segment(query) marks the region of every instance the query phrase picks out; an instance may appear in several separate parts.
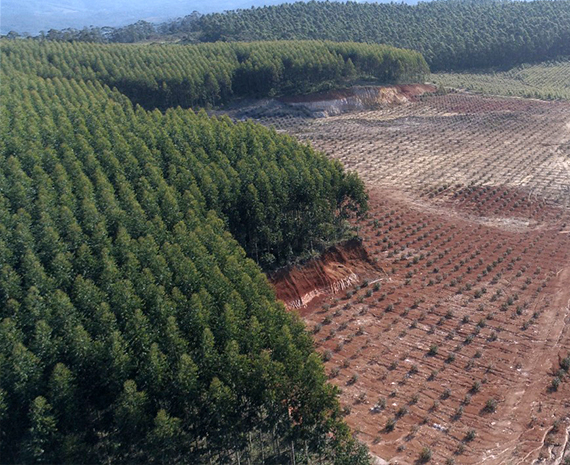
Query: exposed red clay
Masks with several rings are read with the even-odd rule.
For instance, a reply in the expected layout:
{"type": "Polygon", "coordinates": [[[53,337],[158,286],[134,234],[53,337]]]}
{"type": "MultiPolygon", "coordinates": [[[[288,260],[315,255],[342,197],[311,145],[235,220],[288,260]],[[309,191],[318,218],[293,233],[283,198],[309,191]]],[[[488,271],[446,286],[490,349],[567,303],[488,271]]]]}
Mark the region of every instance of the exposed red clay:
{"type": "MultiPolygon", "coordinates": [[[[319,298],[308,301],[301,312],[320,352],[328,353],[326,365],[332,382],[342,388],[341,402],[347,409],[347,421],[375,455],[393,463],[412,464],[423,447],[431,447],[437,464],[453,456],[461,464],[528,464],[542,457],[551,457],[543,463],[556,463],[567,443],[567,417],[570,413],[570,382],[564,380],[556,393],[548,389],[561,361],[570,351],[570,235],[565,233],[570,217],[563,209],[546,214],[532,200],[517,214],[526,216],[532,225],[515,228],[500,223],[482,223],[476,220],[477,214],[493,217],[496,207],[494,190],[478,192],[480,205],[493,205],[493,211],[476,211],[460,203],[452,206],[435,198],[422,204],[398,191],[372,190],[370,218],[360,221],[363,244],[351,252],[337,251],[277,279],[278,296],[290,301],[319,288],[319,298]],[[363,263],[371,263],[369,257],[376,258],[383,270],[366,274],[367,286],[362,277],[339,294],[326,293],[332,282],[345,279],[363,263]],[[337,263],[343,264],[342,272],[334,272],[337,263]],[[497,403],[495,412],[488,404],[491,399],[497,403]],[[393,430],[385,428],[389,421],[395,421],[393,430]]],[[[508,191],[509,200],[523,196],[515,191],[508,191]]]]}
{"type": "Polygon", "coordinates": [[[309,260],[303,264],[285,268],[274,273],[270,278],[275,288],[277,297],[285,303],[288,308],[300,309],[302,314],[307,305],[320,296],[334,294],[351,286],[372,274],[377,274],[379,270],[372,262],[366,250],[359,240],[350,240],[330,248],[319,257],[309,260]]]}

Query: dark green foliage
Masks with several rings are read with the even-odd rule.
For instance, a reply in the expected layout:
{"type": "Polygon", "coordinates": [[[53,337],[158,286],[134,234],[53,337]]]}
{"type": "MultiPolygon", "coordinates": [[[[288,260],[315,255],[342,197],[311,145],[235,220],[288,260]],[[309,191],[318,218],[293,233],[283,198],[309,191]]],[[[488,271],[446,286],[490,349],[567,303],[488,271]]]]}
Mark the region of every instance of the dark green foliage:
{"type": "MultiPolygon", "coordinates": [[[[181,110],[170,110],[163,115],[130,108],[122,119],[129,121],[130,132],[118,131],[113,117],[107,115],[104,121],[94,121],[95,116],[78,113],[72,117],[78,126],[67,130],[81,132],[76,145],[90,155],[102,157],[101,166],[92,165],[93,175],[102,184],[94,200],[89,198],[69,207],[78,209],[88,231],[96,236],[99,248],[110,245],[101,221],[115,234],[121,225],[130,228],[129,233],[137,237],[149,229],[147,223],[158,215],[164,224],[155,227],[170,229],[184,218],[190,208],[203,214],[210,209],[216,211],[249,255],[266,268],[275,268],[306,252],[319,249],[343,236],[346,231],[345,219],[352,210],[366,210],[367,201],[362,182],[355,174],[343,172],[341,165],[290,138],[250,123],[234,125],[227,118],[211,119],[204,115],[181,110]],[[131,189],[123,182],[135,178],[137,185],[131,189]],[[108,126],[115,126],[112,137],[107,134],[108,126]],[[97,201],[103,206],[104,212],[97,212],[97,201]],[[113,179],[104,179],[107,170],[113,179]],[[139,139],[132,142],[131,133],[139,139]]],[[[3,65],[18,75],[16,69],[51,77],[59,72],[49,62],[61,62],[60,53],[73,65],[73,58],[92,55],[94,61],[120,57],[125,46],[110,46],[98,55],[101,46],[27,42],[10,44],[2,48],[4,55],[3,65]]],[[[41,238],[47,249],[43,254],[52,260],[53,276],[57,283],[69,282],[70,258],[65,247],[57,247],[57,240],[80,227],[70,225],[60,234],[50,225],[41,238]]],[[[92,247],[87,247],[80,235],[72,239],[77,248],[77,266],[88,276],[96,266],[92,247]]],[[[144,52],[151,49],[138,47],[128,51],[124,62],[116,61],[117,73],[129,71],[128,59],[145,60],[144,52]]],[[[49,134],[41,136],[55,140],[61,136],[52,120],[49,134]]],[[[30,200],[18,197],[18,207],[26,208],[30,200]]],[[[54,78],[45,82],[64,83],[66,78],[54,78]]],[[[29,255],[28,266],[33,267],[34,256],[29,255]]],[[[76,149],[65,144],[65,154],[76,149]]],[[[5,279],[17,280],[15,275],[5,279]]],[[[158,67],[150,72],[161,72],[158,67]]]]}
{"type": "MultiPolygon", "coordinates": [[[[327,40],[385,44],[418,51],[423,54],[433,71],[497,67],[508,68],[521,63],[538,62],[570,55],[570,0],[505,1],[501,0],[448,0],[446,1],[422,2],[415,5],[395,2],[387,3],[308,1],[203,15],[194,14],[157,26],[141,21],[122,28],[86,28],[82,30],[49,31],[45,39],[60,41],[117,42],[129,43],[151,39],[190,42],[273,40],[327,40]]],[[[349,75],[350,64],[345,60],[345,74],[349,75]]]]}
{"type": "Polygon", "coordinates": [[[205,15],[191,21],[174,23],[169,32],[190,32],[198,41],[237,40],[272,40],[311,39],[379,43],[420,51],[433,70],[451,70],[511,65],[527,62],[540,61],[570,54],[570,2],[566,0],[537,0],[528,2],[494,1],[449,1],[421,2],[415,6],[402,3],[328,2],[302,2],[205,15]]]}
{"type": "Polygon", "coordinates": [[[60,78],[97,80],[111,87],[115,87],[132,100],[148,109],[216,105],[237,97],[262,97],[286,94],[301,94],[351,84],[358,80],[368,79],[378,83],[403,83],[425,79],[429,71],[424,59],[419,53],[386,46],[362,44],[309,41],[205,44],[184,46],[170,45],[109,45],[37,41],[3,41],[2,52],[11,58],[10,62],[18,71],[31,72],[45,78],[60,78]]]}
{"type": "Polygon", "coordinates": [[[247,457],[258,464],[261,451],[276,464],[288,460],[289,448],[329,462],[352,464],[367,463],[366,452],[354,441],[341,418],[336,389],[327,384],[323,366],[301,321],[277,302],[272,289],[254,260],[272,254],[274,263],[281,263],[312,246],[305,240],[334,240],[342,226],[344,207],[365,207],[366,196],[356,177],[344,173],[341,166],[288,137],[252,124],[237,124],[181,109],[148,112],[100,82],[85,62],[97,59],[97,47],[20,43],[2,47],[0,147],[0,463],[205,463],[224,463],[247,457]],[[271,440],[278,438],[284,449],[271,448],[271,440]],[[64,77],[72,71],[86,80],[64,77]]]}

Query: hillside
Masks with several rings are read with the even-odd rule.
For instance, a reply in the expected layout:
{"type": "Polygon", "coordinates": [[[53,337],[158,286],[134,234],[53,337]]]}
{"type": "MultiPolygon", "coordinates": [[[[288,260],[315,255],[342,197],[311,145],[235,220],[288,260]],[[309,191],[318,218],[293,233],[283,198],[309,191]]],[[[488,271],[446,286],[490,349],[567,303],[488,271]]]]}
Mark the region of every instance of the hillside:
{"type": "Polygon", "coordinates": [[[330,465],[435,464],[570,464],[570,0],[441,0],[417,5],[310,1],[187,17],[157,25],[142,20],[125,27],[52,30],[35,38],[1,37],[0,46],[0,464],[330,465]]]}
{"type": "Polygon", "coordinates": [[[258,97],[301,94],[350,84],[359,80],[368,80],[379,83],[404,83],[428,78],[429,68],[419,53],[386,46],[362,44],[307,41],[293,41],[242,43],[223,43],[182,46],[170,45],[143,46],[139,45],[106,45],[79,43],[27,41],[4,41],[3,53],[11,58],[8,65],[19,71],[36,73],[45,78],[78,78],[98,81],[118,89],[136,103],[148,108],[192,107],[222,104],[239,97],[258,97]]]}
{"type": "Polygon", "coordinates": [[[496,67],[510,67],[524,63],[548,60],[570,55],[570,0],[538,0],[518,2],[494,0],[474,1],[449,0],[445,1],[421,2],[416,5],[401,3],[322,2],[318,1],[292,3],[201,15],[195,13],[179,19],[154,26],[149,23],[141,22],[122,28],[107,30],[92,28],[81,30],[50,31],[46,38],[53,40],[73,40],[103,42],[170,41],[195,42],[273,40],[315,40],[348,41],[384,44],[417,51],[423,54],[432,71],[455,70],[496,67]]]}
{"type": "Polygon", "coordinates": [[[196,463],[267,459],[281,464],[292,456],[338,464],[367,464],[366,450],[354,441],[341,416],[337,389],[327,384],[321,360],[299,317],[284,310],[255,260],[272,267],[314,249],[322,242],[339,240],[348,215],[365,211],[367,198],[359,178],[293,138],[251,123],[237,124],[178,107],[165,112],[144,110],[119,92],[100,82],[86,63],[100,58],[101,48],[85,45],[2,43],[0,155],[0,462],[4,463],[196,463]],[[79,79],[49,73],[59,69],[53,64],[68,64],[79,79]]]}
{"type": "Polygon", "coordinates": [[[285,4],[202,16],[189,24],[189,31],[198,41],[241,40],[312,39],[380,43],[419,51],[423,54],[432,70],[464,69],[497,66],[506,66],[526,62],[541,61],[570,53],[570,0],[537,0],[529,2],[477,1],[455,1],[451,0],[408,5],[401,3],[385,4],[319,2],[285,4]]]}

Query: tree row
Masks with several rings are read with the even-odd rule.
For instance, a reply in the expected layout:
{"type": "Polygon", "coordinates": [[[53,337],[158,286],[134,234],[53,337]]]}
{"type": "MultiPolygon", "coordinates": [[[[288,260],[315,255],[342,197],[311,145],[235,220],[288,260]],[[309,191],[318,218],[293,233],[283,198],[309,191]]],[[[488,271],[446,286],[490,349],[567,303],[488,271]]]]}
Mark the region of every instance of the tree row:
{"type": "Polygon", "coordinates": [[[134,101],[148,108],[190,107],[221,104],[239,97],[261,97],[307,93],[351,84],[359,80],[370,80],[376,83],[399,83],[423,81],[429,72],[427,65],[419,53],[386,46],[348,43],[309,41],[201,44],[184,46],[170,45],[110,45],[23,40],[24,41],[3,41],[2,52],[18,71],[36,74],[45,78],[63,77],[96,80],[118,89],[134,101]]]}
{"type": "Polygon", "coordinates": [[[312,1],[211,14],[176,23],[170,31],[186,32],[190,40],[209,41],[291,40],[308,39],[379,43],[420,51],[433,71],[512,66],[519,63],[542,61],[570,55],[570,0],[536,0],[527,2],[497,1],[450,1],[421,2],[413,6],[404,3],[330,2],[312,1]]]}
{"type": "Polygon", "coordinates": [[[301,321],[279,303],[255,260],[273,266],[313,247],[315,242],[336,239],[346,211],[367,206],[362,183],[339,165],[290,138],[253,124],[236,124],[178,108],[163,113],[134,106],[127,97],[101,83],[73,47],[52,46],[41,60],[26,43],[2,48],[0,142],[0,463],[250,463],[298,461],[349,464],[368,463],[366,451],[354,441],[341,416],[336,389],[327,384],[322,364],[301,321]],[[65,61],[65,52],[78,54],[70,66],[87,80],[40,76],[65,61]]]}

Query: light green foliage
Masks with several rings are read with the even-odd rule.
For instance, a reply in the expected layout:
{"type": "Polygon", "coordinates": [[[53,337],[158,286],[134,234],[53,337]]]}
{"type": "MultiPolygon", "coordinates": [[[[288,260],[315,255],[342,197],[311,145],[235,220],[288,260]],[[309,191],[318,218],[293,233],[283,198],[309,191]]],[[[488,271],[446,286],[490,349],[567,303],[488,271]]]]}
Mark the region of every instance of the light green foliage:
{"type": "Polygon", "coordinates": [[[430,80],[440,86],[447,88],[462,89],[488,95],[511,96],[549,100],[561,99],[570,100],[570,61],[566,60],[532,65],[524,65],[518,66],[508,71],[492,71],[473,73],[442,73],[432,74],[430,80]]]}

